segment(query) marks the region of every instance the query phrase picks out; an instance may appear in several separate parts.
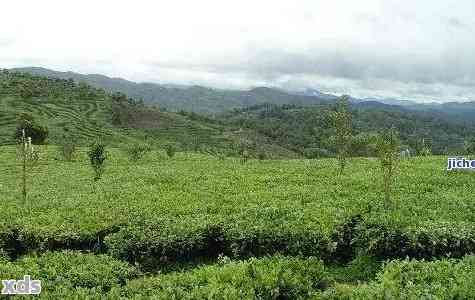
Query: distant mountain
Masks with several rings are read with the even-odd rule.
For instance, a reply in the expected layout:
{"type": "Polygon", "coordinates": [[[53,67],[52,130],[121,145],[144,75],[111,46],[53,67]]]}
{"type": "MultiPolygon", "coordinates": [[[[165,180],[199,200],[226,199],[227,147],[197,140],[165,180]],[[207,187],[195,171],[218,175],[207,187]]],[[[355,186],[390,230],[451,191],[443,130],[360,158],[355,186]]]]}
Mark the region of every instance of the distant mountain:
{"type": "MultiPolygon", "coordinates": [[[[302,91],[289,91],[275,88],[263,87],[258,87],[248,90],[230,90],[216,89],[200,86],[189,86],[170,84],[138,83],[119,78],[111,78],[103,75],[95,74],[84,75],[72,72],[59,72],[43,68],[31,67],[29,68],[18,68],[12,70],[51,78],[72,79],[78,82],[85,82],[94,87],[104,89],[110,92],[121,92],[132,98],[151,104],[157,104],[162,108],[172,111],[190,111],[207,114],[213,114],[241,108],[263,104],[311,106],[321,104],[331,103],[338,99],[338,96],[321,92],[315,89],[308,88],[302,91]]],[[[398,106],[413,111],[420,111],[433,113],[443,118],[463,122],[473,122],[475,118],[475,102],[453,102],[441,104],[435,103],[422,104],[413,101],[390,98],[360,98],[350,97],[352,103],[368,107],[381,108],[381,104],[392,106],[398,106]]]]}
{"type": "Polygon", "coordinates": [[[425,104],[414,104],[407,107],[412,110],[421,111],[425,111],[438,112],[443,114],[452,119],[457,119],[461,121],[467,121],[471,122],[475,121],[475,101],[470,102],[450,102],[439,104],[435,103],[425,104]]]}
{"type": "Polygon", "coordinates": [[[333,101],[339,98],[337,96],[330,94],[323,93],[315,89],[307,88],[306,90],[294,92],[296,94],[306,96],[318,97],[329,101],[333,101]]]}
{"type": "Polygon", "coordinates": [[[94,74],[86,75],[70,72],[59,72],[41,68],[32,67],[30,68],[19,68],[11,70],[51,78],[72,79],[78,82],[85,82],[97,88],[101,88],[111,92],[120,92],[125,94],[129,97],[139,100],[140,99],[147,103],[157,104],[163,108],[173,111],[178,111],[182,110],[203,113],[214,113],[226,111],[231,109],[266,103],[270,103],[280,105],[284,104],[307,105],[321,104],[330,101],[325,97],[291,94],[281,90],[264,87],[259,87],[248,90],[227,90],[215,89],[199,86],[183,86],[166,84],[144,83],[137,83],[118,78],[111,78],[106,76],[94,74]]]}
{"type": "MultiPolygon", "coordinates": [[[[373,102],[371,103],[377,102],[390,105],[409,106],[417,104],[418,103],[413,101],[407,100],[403,100],[392,98],[356,98],[350,96],[350,101],[354,103],[367,102],[373,102]]],[[[297,94],[308,96],[313,96],[317,97],[331,101],[335,101],[338,97],[338,96],[321,92],[315,89],[307,88],[306,90],[294,92],[297,94]]]]}
{"type": "MultiPolygon", "coordinates": [[[[356,98],[350,96],[349,100],[355,105],[367,108],[384,108],[397,107],[404,108],[410,111],[421,111],[435,114],[432,115],[437,115],[442,118],[465,122],[470,122],[475,121],[475,101],[461,102],[453,102],[439,103],[435,102],[425,103],[419,103],[415,101],[392,98],[356,98]]],[[[314,96],[329,101],[335,101],[339,97],[334,95],[323,93],[315,89],[307,88],[307,89],[293,93],[306,96],[314,96]]]]}
{"type": "Polygon", "coordinates": [[[364,101],[374,101],[386,104],[392,105],[396,105],[405,107],[409,107],[417,104],[418,103],[410,100],[403,100],[392,98],[365,98],[361,100],[364,101]]]}

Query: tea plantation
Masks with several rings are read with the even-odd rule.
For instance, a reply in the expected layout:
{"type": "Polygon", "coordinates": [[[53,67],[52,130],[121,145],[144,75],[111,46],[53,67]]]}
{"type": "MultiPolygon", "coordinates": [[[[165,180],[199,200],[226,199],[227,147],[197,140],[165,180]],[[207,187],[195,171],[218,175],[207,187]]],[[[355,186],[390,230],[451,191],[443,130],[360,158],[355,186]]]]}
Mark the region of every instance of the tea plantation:
{"type": "Polygon", "coordinates": [[[205,299],[418,299],[465,299],[474,297],[475,260],[471,255],[475,249],[475,233],[474,172],[449,173],[445,171],[446,157],[421,157],[402,160],[394,187],[391,208],[383,205],[379,162],[373,159],[352,159],[343,175],[338,175],[336,160],[251,160],[243,164],[237,159],[179,152],[172,159],[159,151],[152,151],[136,163],[131,162],[121,149],[107,148],[107,161],[103,178],[95,183],[84,149],[80,150],[74,162],[60,160],[56,146],[40,146],[40,161],[28,175],[28,197],[24,204],[21,195],[21,175],[14,145],[0,147],[2,215],[0,219],[0,279],[21,279],[25,273],[43,281],[42,299],[68,298],[205,299]]]}

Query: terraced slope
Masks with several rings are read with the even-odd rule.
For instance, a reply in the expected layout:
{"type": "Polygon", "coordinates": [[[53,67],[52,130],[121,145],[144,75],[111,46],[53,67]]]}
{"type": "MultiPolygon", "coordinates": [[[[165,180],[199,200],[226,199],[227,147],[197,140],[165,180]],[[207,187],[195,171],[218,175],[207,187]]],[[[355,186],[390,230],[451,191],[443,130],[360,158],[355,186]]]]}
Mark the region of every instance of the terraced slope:
{"type": "Polygon", "coordinates": [[[50,132],[50,140],[56,141],[61,138],[62,130],[65,127],[73,131],[79,140],[85,140],[101,136],[114,136],[113,128],[105,122],[108,114],[107,106],[104,100],[85,100],[80,102],[68,100],[59,100],[43,99],[39,98],[27,100],[12,96],[1,98],[1,107],[0,124],[2,125],[0,131],[0,144],[10,144],[14,143],[12,133],[16,125],[16,115],[21,112],[27,112],[34,116],[36,120],[48,127],[50,132]]]}
{"type": "Polygon", "coordinates": [[[24,112],[31,114],[37,122],[47,126],[49,130],[48,144],[57,144],[62,138],[66,127],[78,143],[85,145],[97,138],[105,140],[108,144],[116,146],[136,142],[146,142],[160,147],[171,143],[176,145],[178,150],[205,151],[213,150],[228,155],[235,155],[240,144],[253,142],[259,139],[259,149],[255,148],[253,154],[260,150],[269,153],[268,157],[297,157],[294,152],[274,144],[265,138],[257,139],[251,130],[242,131],[207,119],[197,119],[186,115],[160,111],[154,108],[146,107],[131,99],[122,98],[121,106],[128,118],[121,124],[113,124],[115,96],[110,95],[103,90],[94,88],[81,83],[77,84],[73,81],[34,76],[23,73],[13,73],[6,71],[0,71],[0,145],[14,144],[13,135],[15,130],[17,115],[24,112]]]}
{"type": "Polygon", "coordinates": [[[98,137],[116,138],[121,136],[110,124],[110,98],[105,92],[82,85],[77,85],[67,80],[52,80],[40,77],[35,77],[23,74],[9,73],[5,71],[0,73],[0,144],[10,144],[15,143],[12,136],[16,125],[16,118],[19,113],[26,112],[30,114],[40,123],[47,126],[50,132],[49,141],[55,142],[62,138],[63,128],[68,128],[76,137],[79,141],[83,141],[98,137]]]}

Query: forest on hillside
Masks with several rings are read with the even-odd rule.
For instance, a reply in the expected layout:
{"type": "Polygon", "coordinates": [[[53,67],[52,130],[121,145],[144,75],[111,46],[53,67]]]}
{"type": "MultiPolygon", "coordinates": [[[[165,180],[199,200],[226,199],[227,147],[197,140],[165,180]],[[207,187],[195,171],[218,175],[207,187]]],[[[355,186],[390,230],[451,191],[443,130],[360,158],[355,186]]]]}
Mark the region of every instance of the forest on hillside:
{"type": "MultiPolygon", "coordinates": [[[[368,146],[369,142],[373,136],[385,129],[395,128],[399,134],[402,142],[402,148],[407,149],[414,155],[421,155],[425,150],[432,154],[458,154],[473,153],[475,145],[475,124],[468,122],[462,123],[454,120],[450,121],[435,113],[410,111],[383,105],[379,108],[362,106],[351,104],[350,109],[353,128],[350,153],[354,156],[374,156],[374,149],[368,146]]],[[[331,121],[330,114],[335,108],[335,104],[324,104],[311,106],[283,105],[264,104],[235,110],[222,116],[221,121],[245,128],[251,128],[292,150],[303,154],[308,157],[319,157],[332,156],[335,152],[335,132],[331,121]]]]}

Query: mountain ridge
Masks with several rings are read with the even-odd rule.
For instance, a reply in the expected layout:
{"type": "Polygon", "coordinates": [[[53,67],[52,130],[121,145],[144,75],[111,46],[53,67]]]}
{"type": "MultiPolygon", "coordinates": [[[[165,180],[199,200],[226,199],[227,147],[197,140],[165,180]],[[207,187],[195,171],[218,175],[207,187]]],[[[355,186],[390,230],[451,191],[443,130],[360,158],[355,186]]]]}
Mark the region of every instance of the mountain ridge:
{"type": "MultiPolygon", "coordinates": [[[[36,75],[64,79],[72,79],[79,82],[83,81],[97,88],[102,88],[109,92],[121,92],[134,99],[142,100],[146,103],[159,105],[163,109],[174,111],[191,111],[204,114],[214,114],[250,106],[268,103],[279,105],[287,104],[308,106],[334,102],[338,96],[321,92],[315,89],[308,88],[303,91],[288,91],[283,89],[263,86],[254,87],[246,90],[234,90],[220,89],[196,85],[185,86],[187,85],[164,84],[148,82],[136,82],[117,77],[110,77],[99,74],[82,74],[70,71],[61,72],[39,67],[28,67],[24,68],[14,68],[10,70],[36,75]]],[[[373,104],[379,107],[379,103],[406,108],[413,111],[425,111],[441,113],[447,118],[454,118],[469,121],[475,119],[475,101],[436,103],[418,103],[414,101],[389,98],[356,98],[350,96],[350,101],[354,103],[367,102],[366,106],[373,104]]]]}

